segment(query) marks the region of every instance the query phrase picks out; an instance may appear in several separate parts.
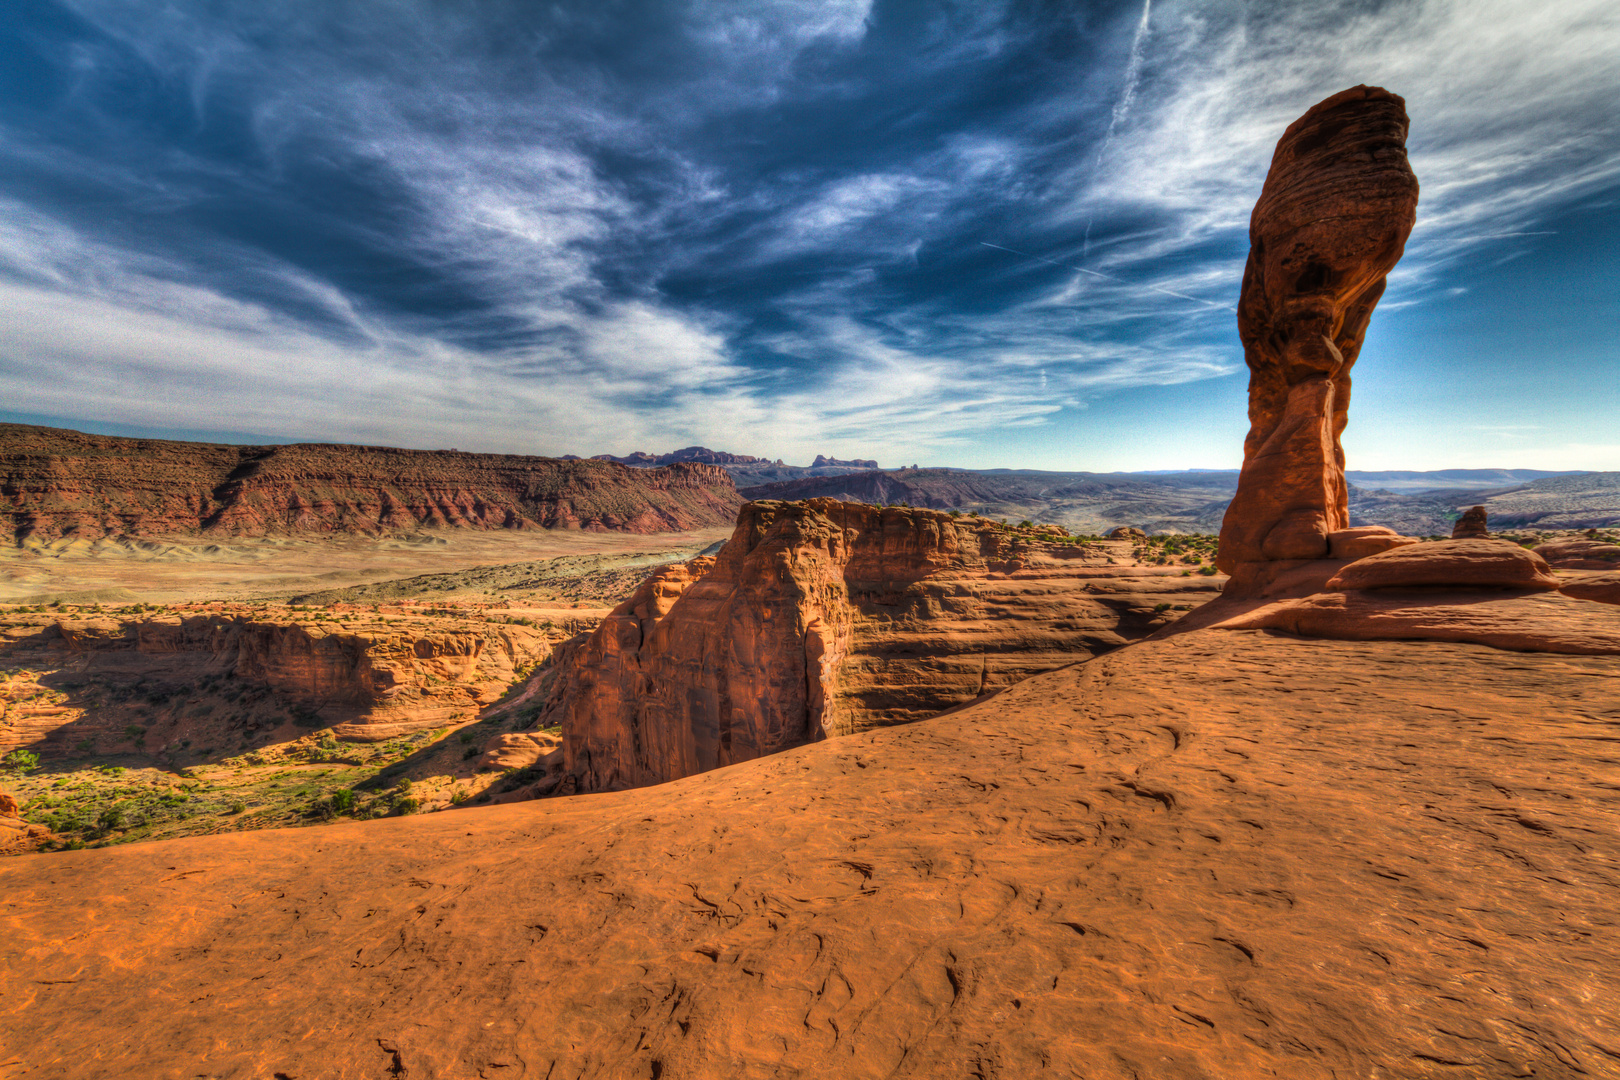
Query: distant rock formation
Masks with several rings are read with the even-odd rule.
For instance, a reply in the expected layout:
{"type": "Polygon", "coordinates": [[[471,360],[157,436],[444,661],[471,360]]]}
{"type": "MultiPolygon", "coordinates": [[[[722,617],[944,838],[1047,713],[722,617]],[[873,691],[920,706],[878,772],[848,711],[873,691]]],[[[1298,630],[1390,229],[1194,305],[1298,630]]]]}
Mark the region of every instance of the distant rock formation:
{"type": "Polygon", "coordinates": [[[50,541],[65,537],[220,535],[235,537],[308,533],[373,535],[424,528],[555,528],[652,533],[731,525],[742,502],[727,471],[712,464],[682,463],[655,470],[630,470],[608,463],[518,456],[339,445],[240,446],[110,437],[26,425],[0,424],[0,542],[50,541]]]}
{"type": "Polygon", "coordinates": [[[721,465],[782,465],[780,458],[774,462],[752,455],[744,455],[712,450],[701,446],[692,446],[661,455],[653,455],[640,451],[621,457],[605,454],[595,456],[589,460],[614,462],[634,467],[656,467],[681,463],[697,463],[721,465]]]}
{"type": "Polygon", "coordinates": [[[1487,539],[1490,535],[1487,524],[1487,508],[1483,505],[1476,505],[1463,513],[1453,526],[1452,539],[1487,539]]]}
{"type": "Polygon", "coordinates": [[[817,455],[810,468],[827,467],[845,467],[872,470],[876,470],[880,468],[876,460],[868,459],[838,459],[821,455],[817,455]]]}
{"type": "Polygon", "coordinates": [[[934,715],[1042,671],[1069,664],[1143,636],[1215,595],[1219,578],[1190,574],[1186,566],[1136,566],[1129,541],[1073,545],[936,511],[816,500],[801,503],[755,502],[744,507],[734,534],[718,555],[667,568],[649,580],[587,639],[559,651],[556,678],[541,724],[562,727],[570,776],[577,790],[597,791],[656,783],[773,753],[821,738],[934,715]]]}
{"type": "Polygon", "coordinates": [[[1357,86],[1322,101],[1287,128],[1278,145],[1250,226],[1251,246],[1238,309],[1239,330],[1250,372],[1249,432],[1238,490],[1222,523],[1219,566],[1233,576],[1234,594],[1261,589],[1278,568],[1267,565],[1328,558],[1331,534],[1350,527],[1341,435],[1347,420],[1351,373],[1373,310],[1415,221],[1419,185],[1406,159],[1405,140],[1409,124],[1402,98],[1377,87],[1357,86]]]}

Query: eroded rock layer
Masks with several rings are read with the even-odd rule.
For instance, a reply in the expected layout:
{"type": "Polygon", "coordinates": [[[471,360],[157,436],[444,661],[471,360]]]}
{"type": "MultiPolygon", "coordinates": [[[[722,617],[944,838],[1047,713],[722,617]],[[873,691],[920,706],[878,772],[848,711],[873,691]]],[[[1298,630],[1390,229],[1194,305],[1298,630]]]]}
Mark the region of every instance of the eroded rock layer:
{"type": "Polygon", "coordinates": [[[604,790],[661,782],[873,726],[919,719],[1142,636],[1216,594],[1220,581],[1182,566],[1135,566],[1131,540],[1084,544],[1040,540],[978,520],[932,511],[811,499],[805,503],[750,502],[720,556],[673,567],[650,580],[560,663],[545,723],[562,725],[571,773],[580,790],[604,790]]]}
{"type": "Polygon", "coordinates": [[[297,533],[375,534],[414,528],[571,528],[649,533],[730,525],[742,502],[726,470],[713,464],[681,463],[654,469],[633,469],[609,462],[339,445],[235,446],[98,436],[63,430],[10,424],[0,426],[0,542],[49,541],[62,537],[208,535],[251,536],[297,533]]]}
{"type": "Polygon", "coordinates": [[[1289,126],[1279,142],[1250,226],[1251,246],[1238,309],[1239,330],[1250,372],[1249,429],[1238,490],[1223,520],[1219,566],[1234,576],[1231,592],[1238,594],[1263,586],[1269,563],[1294,563],[1328,557],[1331,534],[1350,527],[1341,436],[1347,421],[1350,379],[1372,313],[1414,223],[1419,188],[1404,150],[1408,123],[1402,98],[1376,87],[1359,86],[1327,98],[1289,126]]]}
{"type": "Polygon", "coordinates": [[[499,698],[522,671],[551,654],[544,631],[522,625],[452,626],[447,619],[386,620],[355,613],[343,618],[280,623],[233,616],[55,619],[8,629],[0,642],[0,754],[25,746],[53,757],[68,753],[158,751],[170,743],[242,732],[332,726],[347,738],[370,740],[471,719],[480,708],[499,698]]]}

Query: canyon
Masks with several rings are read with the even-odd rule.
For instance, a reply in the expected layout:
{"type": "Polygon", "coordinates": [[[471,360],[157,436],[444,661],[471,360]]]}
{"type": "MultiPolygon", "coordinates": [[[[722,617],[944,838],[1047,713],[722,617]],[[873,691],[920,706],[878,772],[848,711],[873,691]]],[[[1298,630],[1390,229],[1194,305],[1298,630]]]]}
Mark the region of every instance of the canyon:
{"type": "Polygon", "coordinates": [[[1048,528],[1019,529],[936,511],[812,500],[749,503],[718,557],[693,560],[652,577],[562,659],[541,724],[562,728],[568,773],[559,791],[597,791],[659,783],[826,738],[928,717],[995,693],[1038,672],[1071,664],[1145,636],[1218,594],[1223,582],[1192,550],[1158,566],[1137,560],[1148,548],[1132,539],[1081,542],[1048,528]]]}

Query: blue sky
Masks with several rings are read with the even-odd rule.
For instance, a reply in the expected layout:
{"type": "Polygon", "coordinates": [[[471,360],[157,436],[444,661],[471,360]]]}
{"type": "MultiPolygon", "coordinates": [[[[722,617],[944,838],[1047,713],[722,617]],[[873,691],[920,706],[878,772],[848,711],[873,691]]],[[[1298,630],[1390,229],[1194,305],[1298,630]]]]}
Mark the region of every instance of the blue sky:
{"type": "Polygon", "coordinates": [[[1233,466],[1241,459],[1246,379],[1233,316],[1252,206],[1278,135],[1313,102],[1358,81],[1384,85],[1408,98],[1411,158],[1423,188],[1417,225],[1358,362],[1347,450],[1352,468],[1620,468],[1620,274],[1619,13],[1610,1],[1466,0],[1110,3],[659,0],[579,3],[278,0],[9,0],[0,44],[0,418],[126,433],[345,441],[533,453],[661,451],[695,443],[806,463],[816,453],[962,466],[1100,470],[1233,466]]]}

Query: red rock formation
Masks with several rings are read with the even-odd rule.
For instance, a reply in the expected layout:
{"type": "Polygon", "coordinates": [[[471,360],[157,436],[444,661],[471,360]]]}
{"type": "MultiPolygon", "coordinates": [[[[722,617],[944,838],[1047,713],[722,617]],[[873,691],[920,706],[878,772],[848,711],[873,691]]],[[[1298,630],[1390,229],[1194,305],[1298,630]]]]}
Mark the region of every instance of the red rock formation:
{"type": "Polygon", "coordinates": [[[1476,505],[1461,515],[1454,525],[1452,533],[1452,539],[1489,539],[1487,508],[1482,505],[1476,505]]]}
{"type": "Polygon", "coordinates": [[[1409,544],[1365,557],[1344,567],[1324,588],[1330,591],[1417,587],[1555,589],[1559,586],[1544,558],[1509,541],[1470,539],[1409,544]]]}
{"type": "Polygon", "coordinates": [[[1620,570],[1620,545],[1588,539],[1571,538],[1543,543],[1534,548],[1535,553],[1545,559],[1554,568],[1574,570],[1620,570]]]}
{"type": "Polygon", "coordinates": [[[1348,499],[1340,437],[1347,421],[1351,373],[1372,313],[1414,223],[1419,186],[1406,158],[1407,119],[1402,98],[1376,87],[1358,86],[1320,102],[1284,131],[1251,219],[1251,246],[1237,315],[1250,373],[1249,429],[1240,484],[1222,526],[1219,565],[1235,577],[1228,589],[1235,595],[1258,591],[1279,568],[1266,565],[1328,558],[1331,534],[1349,527],[1348,499]]]}
{"type": "Polygon", "coordinates": [[[1131,566],[1129,541],[1084,546],[1050,543],[984,522],[926,510],[813,500],[803,503],[750,502],[717,559],[697,559],[652,577],[586,641],[557,660],[560,671],[544,723],[562,725],[570,773],[583,791],[633,787],[688,775],[879,724],[916,720],[1150,632],[1169,619],[1173,607],[1189,608],[1215,594],[1216,579],[1183,575],[1187,568],[1131,566]]]}
{"type": "Polygon", "coordinates": [[[687,462],[656,469],[632,469],[604,462],[338,445],[238,446],[116,438],[21,425],[0,425],[0,542],[80,537],[197,534],[240,536],[297,533],[380,533],[413,528],[566,528],[643,533],[685,530],[732,523],[742,502],[725,468],[687,462]]]}
{"type": "Polygon", "coordinates": [[[15,797],[6,792],[0,791],[0,816],[16,818],[20,813],[20,807],[15,797]]]}

